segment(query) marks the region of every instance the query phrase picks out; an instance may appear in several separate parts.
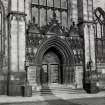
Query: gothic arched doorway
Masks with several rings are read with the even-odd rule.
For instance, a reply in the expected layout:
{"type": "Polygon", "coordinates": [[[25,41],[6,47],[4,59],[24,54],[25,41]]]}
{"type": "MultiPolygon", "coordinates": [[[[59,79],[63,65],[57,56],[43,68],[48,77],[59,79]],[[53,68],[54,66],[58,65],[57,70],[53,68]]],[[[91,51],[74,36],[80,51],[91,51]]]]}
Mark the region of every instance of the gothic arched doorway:
{"type": "Polygon", "coordinates": [[[57,83],[64,84],[69,84],[74,82],[74,56],[72,51],[70,47],[65,40],[62,39],[57,37],[54,37],[50,38],[43,43],[39,48],[36,55],[36,66],[37,64],[39,68],[39,64],[41,66],[39,70],[38,68],[37,70],[38,75],[37,73],[38,76],[40,73],[40,80],[36,80],[42,84],[55,83],[59,84],[57,83]]]}
{"type": "Polygon", "coordinates": [[[62,57],[60,53],[55,48],[51,47],[51,48],[47,50],[43,56],[42,64],[41,79],[41,83],[44,84],[42,83],[47,84],[45,83],[49,84],[48,83],[52,84],[52,83],[56,84],[64,82],[63,81],[63,77],[62,73],[63,75],[62,66],[62,57]]]}

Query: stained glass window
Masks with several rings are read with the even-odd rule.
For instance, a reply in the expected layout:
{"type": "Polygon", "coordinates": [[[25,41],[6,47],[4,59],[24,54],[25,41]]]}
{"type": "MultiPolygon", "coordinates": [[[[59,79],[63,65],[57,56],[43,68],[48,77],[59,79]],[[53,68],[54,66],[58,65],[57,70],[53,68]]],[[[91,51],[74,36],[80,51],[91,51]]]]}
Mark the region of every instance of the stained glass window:
{"type": "Polygon", "coordinates": [[[62,24],[62,26],[68,27],[67,26],[68,20],[67,15],[68,17],[68,10],[67,6],[68,4],[68,0],[32,0],[32,5],[31,3],[32,7],[31,5],[32,9],[32,20],[34,16],[35,17],[36,23],[39,24],[40,27],[44,25],[48,24],[48,22],[50,22],[53,17],[52,18],[54,11],[56,14],[58,22],[62,24]]]}

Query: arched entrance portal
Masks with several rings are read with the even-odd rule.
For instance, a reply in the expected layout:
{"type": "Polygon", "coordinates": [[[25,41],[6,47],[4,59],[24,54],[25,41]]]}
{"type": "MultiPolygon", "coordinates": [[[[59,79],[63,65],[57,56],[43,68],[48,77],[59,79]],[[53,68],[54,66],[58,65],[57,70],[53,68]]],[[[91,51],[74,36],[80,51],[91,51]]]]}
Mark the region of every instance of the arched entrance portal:
{"type": "Polygon", "coordinates": [[[38,52],[37,50],[36,59],[36,65],[38,65],[37,73],[39,73],[36,75],[40,74],[40,78],[39,79],[41,80],[36,80],[41,84],[48,84],[55,83],[59,84],[57,83],[64,84],[69,84],[74,82],[74,57],[73,52],[70,47],[65,40],[62,39],[57,37],[52,37],[47,40],[40,46],[38,52]],[[40,69],[39,70],[39,65],[41,65],[40,69]]]}
{"type": "Polygon", "coordinates": [[[62,73],[63,75],[62,66],[62,57],[59,53],[55,48],[51,47],[50,49],[46,51],[43,57],[42,64],[41,79],[41,83],[44,84],[49,84],[47,83],[54,84],[52,83],[56,84],[64,82],[63,81],[63,77],[62,73]]]}

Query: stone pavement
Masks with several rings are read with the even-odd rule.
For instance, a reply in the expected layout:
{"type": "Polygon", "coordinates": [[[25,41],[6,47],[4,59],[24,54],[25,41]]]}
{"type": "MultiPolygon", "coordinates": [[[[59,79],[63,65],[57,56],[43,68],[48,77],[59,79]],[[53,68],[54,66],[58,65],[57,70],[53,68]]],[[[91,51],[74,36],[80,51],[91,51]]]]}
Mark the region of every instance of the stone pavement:
{"type": "Polygon", "coordinates": [[[15,97],[5,96],[0,96],[0,105],[105,105],[105,91],[101,91],[103,92],[100,92],[96,94],[89,94],[85,93],[81,94],[66,94],[68,93],[64,94],[60,93],[58,94],[54,93],[50,95],[34,95],[31,97],[23,97],[19,96],[15,97]]]}

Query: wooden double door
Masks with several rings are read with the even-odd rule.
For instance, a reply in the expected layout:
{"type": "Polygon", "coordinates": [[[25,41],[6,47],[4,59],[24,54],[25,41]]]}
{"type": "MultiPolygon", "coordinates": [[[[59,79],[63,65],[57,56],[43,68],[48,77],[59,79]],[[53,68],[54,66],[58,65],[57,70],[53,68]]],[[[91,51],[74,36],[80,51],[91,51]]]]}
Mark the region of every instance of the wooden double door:
{"type": "Polygon", "coordinates": [[[41,76],[41,84],[54,84],[52,83],[57,84],[59,81],[59,64],[44,64],[42,65],[41,76]]]}

